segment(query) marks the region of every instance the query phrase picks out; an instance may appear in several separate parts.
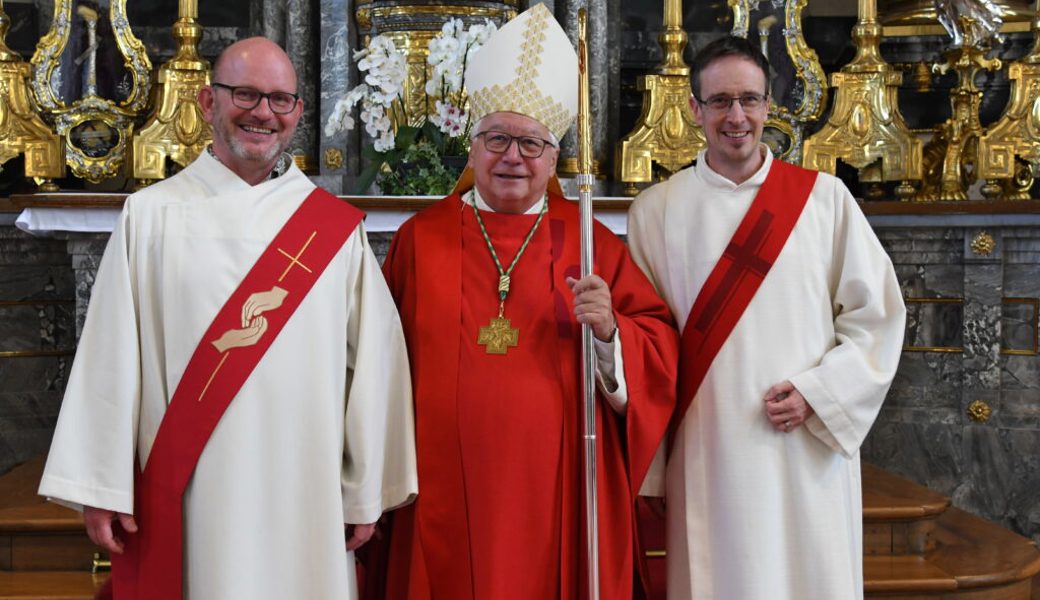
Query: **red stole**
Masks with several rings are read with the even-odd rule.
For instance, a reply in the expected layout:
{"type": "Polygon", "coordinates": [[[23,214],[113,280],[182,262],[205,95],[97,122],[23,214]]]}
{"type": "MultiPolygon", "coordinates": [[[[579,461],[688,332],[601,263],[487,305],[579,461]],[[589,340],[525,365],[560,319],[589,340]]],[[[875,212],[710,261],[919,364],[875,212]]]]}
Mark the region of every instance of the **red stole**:
{"type": "MultiPolygon", "coordinates": [[[[457,542],[471,538],[465,498],[466,481],[458,450],[463,442],[457,423],[459,382],[460,342],[459,319],[462,314],[463,210],[471,211],[456,194],[415,216],[413,239],[400,259],[388,258],[388,262],[414,261],[414,272],[394,264],[391,286],[396,291],[411,352],[415,395],[419,477],[422,493],[415,506],[400,510],[395,518],[391,569],[400,569],[401,562],[411,560],[411,576],[431,581],[435,595],[463,600],[472,596],[473,564],[480,564],[481,557],[470,556],[470,544],[457,542]],[[402,299],[401,293],[415,301],[402,299]]],[[[548,227],[551,247],[551,309],[555,317],[555,349],[543,359],[558,370],[562,398],[574,400],[563,412],[564,445],[561,454],[561,504],[565,507],[582,507],[580,435],[580,339],[566,277],[580,275],[580,226],[575,205],[552,195],[543,228],[548,227]]],[[[638,450],[639,457],[623,458],[627,425],[601,408],[597,415],[600,436],[599,453],[601,564],[601,578],[604,589],[617,590],[626,586],[619,581],[627,577],[631,588],[632,556],[631,510],[635,492],[628,483],[631,478],[641,480],[656,447],[638,450]]],[[[562,524],[560,559],[584,562],[584,517],[579,515],[577,524],[569,516],[562,524]]],[[[566,598],[585,593],[582,564],[560,564],[562,594],[566,598]]],[[[397,597],[396,581],[390,580],[390,597],[397,597]]],[[[530,527],[550,527],[552,523],[531,523],[530,527]]],[[[520,331],[520,345],[525,344],[524,331],[520,331]]],[[[507,299],[505,317],[511,315],[507,299]]],[[[486,253],[485,247],[471,251],[486,253]]],[[[499,257],[506,262],[512,255],[499,257]]],[[[531,439],[532,447],[541,440],[531,439]]],[[[546,576],[531,572],[530,577],[546,576]]],[[[632,343],[634,353],[640,346],[632,343]]]]}
{"type": "Polygon", "coordinates": [[[305,296],[363,217],[363,213],[318,187],[305,199],[280,230],[215,317],[194,352],[166,410],[145,467],[135,480],[135,517],[140,530],[137,534],[120,533],[126,545],[123,555],[112,555],[114,592],[116,600],[180,600],[182,596],[182,498],[198,460],[220,418],[305,296]],[[245,336],[234,333],[243,329],[244,307],[254,294],[265,292],[277,297],[260,316],[254,312],[250,323],[257,326],[259,318],[266,319],[266,331],[245,336]]]}
{"type": "Polygon", "coordinates": [[[816,180],[817,173],[774,159],[767,177],[719,260],[702,287],[690,311],[681,337],[678,379],[678,408],[672,425],[677,426],[684,416],[718,352],[746,309],[786,243],[808,200],[816,180]]]}

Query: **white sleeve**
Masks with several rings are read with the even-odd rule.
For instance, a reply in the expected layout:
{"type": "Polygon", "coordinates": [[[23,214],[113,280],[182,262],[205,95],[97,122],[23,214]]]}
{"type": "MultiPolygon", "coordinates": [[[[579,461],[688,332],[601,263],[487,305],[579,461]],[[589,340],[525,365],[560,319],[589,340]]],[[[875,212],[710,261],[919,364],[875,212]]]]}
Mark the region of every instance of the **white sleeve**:
{"type": "Polygon", "coordinates": [[[412,501],[418,492],[414,434],[414,416],[409,365],[403,332],[396,307],[374,256],[368,245],[363,225],[359,225],[348,244],[354,244],[352,260],[356,263],[355,276],[348,282],[353,300],[348,317],[348,396],[346,406],[342,490],[345,522],[361,524],[375,522],[383,512],[412,501]]]}
{"type": "Polygon", "coordinates": [[[627,385],[624,373],[623,353],[621,347],[621,339],[616,329],[613,340],[607,342],[603,342],[594,337],[594,343],[597,359],[597,382],[600,391],[615,412],[620,415],[624,415],[627,410],[627,385]]]}
{"type": "Polygon", "coordinates": [[[836,451],[850,457],[857,452],[875,419],[894,376],[901,353],[904,331],[905,309],[897,279],[891,262],[850,193],[839,180],[832,178],[837,205],[836,210],[832,274],[832,304],[836,345],[827,352],[817,366],[790,379],[816,413],[805,424],[811,432],[836,451]]]}
{"type": "Polygon", "coordinates": [[[39,488],[39,494],[76,509],[89,506],[127,513],[133,513],[135,454],[141,395],[141,368],[138,329],[138,305],[130,258],[133,221],[128,200],[107,245],[96,275],[85,323],[71,371],[47,461],[39,488]]]}

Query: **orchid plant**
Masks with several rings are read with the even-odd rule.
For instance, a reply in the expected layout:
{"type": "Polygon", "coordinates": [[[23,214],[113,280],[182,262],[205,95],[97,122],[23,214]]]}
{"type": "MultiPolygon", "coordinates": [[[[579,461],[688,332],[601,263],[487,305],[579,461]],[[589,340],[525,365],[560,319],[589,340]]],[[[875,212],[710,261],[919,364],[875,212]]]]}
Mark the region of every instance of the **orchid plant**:
{"type": "Polygon", "coordinates": [[[432,158],[463,155],[468,151],[469,133],[472,123],[466,108],[467,100],[463,77],[468,60],[487,40],[497,27],[489,20],[466,28],[460,19],[452,18],[443,25],[441,33],[429,41],[423,109],[422,115],[409,115],[403,87],[409,70],[406,55],[385,35],[374,36],[366,47],[354,54],[358,69],[363,73],[363,81],[337,101],[325,126],[326,136],[355,127],[353,109],[360,104],[359,117],[373,143],[363,149],[362,156],[369,161],[357,185],[362,192],[376,179],[383,192],[390,194],[446,194],[460,173],[441,164],[429,164],[432,158]],[[403,177],[393,172],[399,165],[418,165],[423,177],[403,177]]]}

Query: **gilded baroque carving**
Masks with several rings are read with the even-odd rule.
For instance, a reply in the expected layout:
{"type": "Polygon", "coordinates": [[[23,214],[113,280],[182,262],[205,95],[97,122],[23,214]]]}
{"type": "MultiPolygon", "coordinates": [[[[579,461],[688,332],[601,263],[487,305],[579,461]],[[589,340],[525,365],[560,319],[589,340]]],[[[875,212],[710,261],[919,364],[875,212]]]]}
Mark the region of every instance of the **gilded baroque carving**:
{"type": "Polygon", "coordinates": [[[1028,199],[1034,176],[1040,172],[1040,13],[1033,20],[1034,47],[1028,55],[1010,65],[1008,69],[1008,77],[1011,81],[1011,97],[1003,115],[982,137],[979,143],[979,177],[987,180],[987,185],[997,184],[995,180],[1004,180],[1000,185],[1000,194],[1008,200],[1028,199]],[[1031,171],[1027,167],[1026,163],[1032,167],[1031,171]]]}
{"type": "Polygon", "coordinates": [[[179,44],[177,54],[159,69],[157,80],[159,87],[158,102],[153,113],[133,139],[133,176],[141,183],[166,177],[166,158],[183,167],[193,162],[213,138],[211,128],[204,120],[197,102],[198,91],[210,82],[210,64],[198,54],[197,47],[202,35],[202,28],[197,22],[197,0],[181,0],[178,20],[173,26],[173,35],[179,44]]]}
{"type": "MultiPolygon", "coordinates": [[[[806,141],[803,164],[808,168],[835,173],[837,159],[862,170],[880,161],[880,179],[886,181],[920,180],[922,173],[922,143],[906,126],[898,106],[898,89],[903,76],[881,57],[879,48],[881,28],[877,21],[875,0],[859,0],[859,22],[852,33],[858,50],[855,59],[831,77],[831,84],[835,89],[834,110],[822,129],[806,141]]],[[[909,185],[901,188],[909,192],[909,185]]]]}
{"type": "Polygon", "coordinates": [[[674,172],[689,164],[707,144],[700,127],[696,123],[690,103],[691,93],[689,68],[683,61],[682,52],[687,43],[687,36],[681,25],[681,0],[664,0],[664,28],[658,39],[664,51],[664,60],[656,68],[654,73],[639,77],[637,87],[644,92],[642,111],[633,130],[618,142],[615,161],[616,177],[622,181],[633,185],[625,191],[634,195],[638,190],[633,184],[650,182],[653,178],[653,164],[657,163],[665,171],[674,172]]]}
{"type": "Polygon", "coordinates": [[[37,114],[28,89],[29,65],[6,46],[6,36],[10,26],[10,20],[0,4],[0,165],[24,153],[25,157],[24,175],[37,178],[49,191],[52,187],[51,179],[63,177],[65,173],[65,163],[62,143],[60,139],[37,114]]]}
{"type": "Polygon", "coordinates": [[[66,160],[75,175],[94,182],[117,175],[123,165],[135,118],[146,108],[151,84],[151,64],[143,45],[133,34],[126,17],[125,0],[98,3],[100,8],[108,8],[107,15],[85,4],[77,4],[74,15],[74,0],[57,0],[51,28],[38,44],[32,60],[32,90],[43,112],[53,121],[57,133],[66,139],[66,160]],[[118,48],[119,58],[101,54],[105,48],[118,48]],[[104,36],[111,36],[111,43],[101,43],[104,36]]]}

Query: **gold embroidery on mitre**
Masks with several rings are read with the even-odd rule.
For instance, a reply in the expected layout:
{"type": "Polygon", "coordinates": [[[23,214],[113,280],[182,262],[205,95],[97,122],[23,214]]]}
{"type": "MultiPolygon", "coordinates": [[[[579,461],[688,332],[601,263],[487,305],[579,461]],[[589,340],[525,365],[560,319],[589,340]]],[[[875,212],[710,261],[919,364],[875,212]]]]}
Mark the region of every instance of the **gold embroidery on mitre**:
{"type": "Polygon", "coordinates": [[[494,112],[514,112],[528,116],[543,124],[556,136],[562,137],[576,115],[562,103],[542,93],[534,81],[539,77],[539,67],[541,63],[542,45],[546,38],[546,31],[550,25],[551,13],[541,4],[532,9],[525,27],[519,64],[516,71],[516,78],[506,86],[494,85],[470,91],[470,101],[477,119],[494,112]]]}

